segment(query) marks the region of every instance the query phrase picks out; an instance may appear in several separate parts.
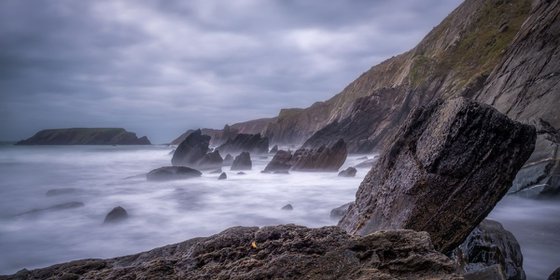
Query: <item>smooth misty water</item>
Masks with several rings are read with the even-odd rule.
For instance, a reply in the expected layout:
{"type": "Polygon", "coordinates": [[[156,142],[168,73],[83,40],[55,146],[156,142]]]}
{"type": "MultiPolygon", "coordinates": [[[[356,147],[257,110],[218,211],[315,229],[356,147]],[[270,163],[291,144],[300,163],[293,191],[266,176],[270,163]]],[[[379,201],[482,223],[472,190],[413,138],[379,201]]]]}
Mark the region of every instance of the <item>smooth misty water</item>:
{"type": "MultiPolygon", "coordinates": [[[[208,236],[232,226],[257,226],[293,223],[313,227],[336,224],[328,215],[331,209],[354,199],[355,192],[368,169],[359,169],[357,178],[339,178],[336,173],[305,173],[293,172],[289,175],[276,175],[259,173],[272,157],[263,158],[253,155],[253,170],[242,176],[228,170],[228,180],[217,181],[218,174],[205,174],[200,178],[167,182],[146,182],[144,175],[149,170],[170,164],[170,146],[22,146],[0,145],[0,250],[0,274],[13,273],[22,268],[35,268],[80,258],[105,258],[135,253],[198,236],[208,236]],[[104,216],[114,207],[120,205],[129,212],[130,218],[122,224],[103,225],[104,216]],[[67,202],[82,202],[84,207],[51,210],[22,214],[34,209],[42,209],[67,202]],[[49,189],[73,188],[73,192],[51,196],[45,195],[49,189]],[[294,211],[279,210],[287,203],[293,204],[294,211]]],[[[560,203],[555,201],[538,201],[507,197],[490,216],[503,223],[520,241],[525,258],[525,269],[530,279],[545,279],[560,262],[560,203]]],[[[350,166],[362,161],[361,156],[350,156],[343,167],[350,166]]]]}

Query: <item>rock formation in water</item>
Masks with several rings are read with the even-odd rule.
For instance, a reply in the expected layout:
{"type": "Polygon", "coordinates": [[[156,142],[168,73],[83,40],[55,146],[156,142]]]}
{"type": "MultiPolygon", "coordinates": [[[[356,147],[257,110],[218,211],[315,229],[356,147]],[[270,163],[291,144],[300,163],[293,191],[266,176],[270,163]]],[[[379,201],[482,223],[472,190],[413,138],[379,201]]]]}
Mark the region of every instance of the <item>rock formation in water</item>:
{"type": "Polygon", "coordinates": [[[232,139],[227,140],[225,143],[217,148],[220,152],[227,153],[231,153],[248,152],[252,154],[261,154],[268,153],[269,142],[267,137],[263,137],[259,134],[238,134],[232,139]]]}
{"type": "Polygon", "coordinates": [[[338,175],[340,177],[355,177],[355,176],[357,172],[356,168],[352,167],[348,167],[348,168],[339,172],[338,175]]]}
{"type": "Polygon", "coordinates": [[[292,225],[283,225],[262,228],[250,227],[235,227],[206,238],[197,238],[133,255],[109,259],[86,259],[33,270],[22,270],[11,276],[0,276],[1,280],[24,279],[228,279],[395,279],[462,279],[454,273],[455,266],[452,260],[434,250],[427,233],[404,230],[380,231],[364,237],[352,237],[337,227],[309,228],[292,225]]]}
{"type": "Polygon", "coordinates": [[[201,158],[196,164],[197,167],[202,170],[209,170],[221,168],[223,164],[223,160],[219,152],[220,151],[215,150],[214,152],[208,153],[201,158]]]}
{"type": "Polygon", "coordinates": [[[203,174],[199,171],[185,166],[168,166],[164,167],[160,167],[149,172],[146,176],[148,181],[159,181],[178,180],[191,178],[195,177],[199,177],[203,174]]]}
{"type": "Polygon", "coordinates": [[[172,164],[176,166],[196,166],[201,159],[207,154],[210,138],[210,136],[202,135],[201,130],[197,130],[189,135],[177,148],[174,153],[172,159],[172,164]]]}
{"type": "Polygon", "coordinates": [[[483,270],[494,265],[499,265],[500,273],[505,280],[525,280],[526,278],[523,268],[523,258],[520,246],[513,234],[505,229],[500,223],[495,221],[486,219],[472,231],[463,243],[452,252],[459,265],[465,273],[472,273],[483,270]]]}
{"type": "Polygon", "coordinates": [[[309,148],[301,148],[297,150],[291,158],[292,166],[291,170],[302,171],[321,171],[338,172],[339,169],[345,161],[348,153],[347,152],[346,143],[341,139],[331,146],[323,145],[315,149],[309,148]]]}
{"type": "Polygon", "coordinates": [[[377,230],[403,228],[428,232],[437,250],[447,253],[459,245],[475,226],[479,224],[506,193],[517,172],[529,157],[534,149],[536,134],[534,127],[513,121],[490,106],[482,104],[463,98],[458,98],[445,101],[438,100],[413,112],[392,141],[393,145],[382,154],[379,160],[362,182],[356,195],[356,201],[338,225],[353,234],[366,235],[377,230]]]}
{"type": "Polygon", "coordinates": [[[120,222],[126,220],[128,217],[128,213],[125,209],[120,206],[117,206],[112,209],[106,216],[104,220],[104,224],[107,224],[120,222]]]}
{"type": "Polygon", "coordinates": [[[274,155],[274,156],[270,162],[268,163],[263,172],[270,173],[280,171],[288,171],[291,169],[292,165],[291,161],[292,157],[292,153],[288,151],[280,150],[274,155]]]}
{"type": "Polygon", "coordinates": [[[51,129],[41,130],[31,137],[27,139],[17,142],[16,145],[152,145],[146,136],[138,138],[135,133],[129,132],[122,128],[68,128],[66,129],[51,129]]]}
{"type": "Polygon", "coordinates": [[[247,170],[251,170],[252,168],[252,163],[250,155],[248,152],[243,152],[236,156],[232,164],[231,169],[232,171],[247,170]]]}

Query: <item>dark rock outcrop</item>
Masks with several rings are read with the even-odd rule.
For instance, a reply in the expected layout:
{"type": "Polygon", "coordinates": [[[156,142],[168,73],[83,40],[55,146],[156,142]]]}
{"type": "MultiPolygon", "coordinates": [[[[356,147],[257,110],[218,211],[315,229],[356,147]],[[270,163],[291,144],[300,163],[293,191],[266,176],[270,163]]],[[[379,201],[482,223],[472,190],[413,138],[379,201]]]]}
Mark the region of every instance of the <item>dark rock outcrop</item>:
{"type": "Polygon", "coordinates": [[[330,214],[330,218],[334,219],[339,220],[346,214],[349,208],[353,203],[354,202],[350,202],[335,208],[331,210],[330,214]]]}
{"type": "Polygon", "coordinates": [[[458,263],[465,273],[473,273],[478,271],[482,271],[491,266],[498,265],[505,280],[525,280],[526,278],[523,268],[523,258],[519,244],[511,232],[505,230],[501,224],[495,221],[486,219],[479,224],[469,235],[467,238],[453,253],[458,263]]]}
{"type": "Polygon", "coordinates": [[[201,159],[207,154],[210,138],[210,136],[202,135],[201,130],[197,130],[190,134],[177,148],[174,154],[173,153],[172,164],[175,166],[183,166],[196,167],[201,159]]]}
{"type": "Polygon", "coordinates": [[[218,180],[223,180],[227,179],[227,174],[224,172],[223,172],[219,175],[218,180]]]}
{"type": "Polygon", "coordinates": [[[452,260],[433,249],[428,233],[406,230],[380,231],[364,237],[352,237],[337,227],[327,227],[311,229],[293,225],[257,228],[234,227],[208,238],[197,238],[134,255],[104,260],[98,259],[80,260],[29,271],[23,270],[14,275],[1,277],[2,280],[23,279],[134,279],[339,279],[462,279],[454,273],[455,268],[452,260]]]}
{"type": "Polygon", "coordinates": [[[235,138],[227,140],[225,143],[217,148],[220,152],[227,153],[231,153],[248,152],[252,154],[263,154],[268,152],[269,141],[267,137],[263,137],[259,134],[238,134],[235,138]]]}
{"type": "Polygon", "coordinates": [[[276,154],[278,151],[278,145],[274,145],[273,148],[268,152],[271,154],[276,154]]]}
{"type": "Polygon", "coordinates": [[[381,155],[380,159],[362,182],[356,195],[356,201],[338,225],[353,234],[365,235],[377,230],[403,228],[429,232],[437,250],[447,253],[456,248],[485,217],[495,205],[506,193],[517,172],[529,157],[534,148],[536,134],[535,127],[514,122],[491,107],[463,98],[458,98],[445,101],[440,100],[415,110],[392,141],[393,145],[381,155]]]}
{"type": "Polygon", "coordinates": [[[30,138],[17,142],[16,145],[149,145],[151,144],[147,137],[145,136],[138,138],[135,133],[129,132],[122,128],[69,128],[65,129],[48,129],[40,131],[30,138]]]}
{"type": "Polygon", "coordinates": [[[292,166],[292,156],[291,152],[282,150],[279,150],[274,156],[270,162],[268,163],[263,172],[271,172],[269,173],[280,171],[286,171],[286,172],[290,170],[292,166]]]}
{"type": "Polygon", "coordinates": [[[223,160],[219,152],[220,151],[215,150],[214,152],[208,153],[201,158],[197,163],[196,165],[199,169],[204,170],[218,169],[222,167],[223,161],[223,160]]]}
{"type": "Polygon", "coordinates": [[[292,157],[292,170],[303,171],[326,171],[337,172],[340,167],[345,162],[347,155],[346,143],[341,139],[331,146],[326,146],[324,145],[315,149],[302,148],[297,150],[292,157]]]}
{"type": "Polygon", "coordinates": [[[146,176],[147,180],[152,181],[162,181],[175,180],[186,179],[195,177],[199,177],[203,174],[199,171],[185,166],[168,166],[164,167],[158,168],[149,172],[146,176]]]}
{"type": "Polygon", "coordinates": [[[243,152],[236,156],[232,164],[231,169],[232,171],[247,170],[251,170],[252,168],[252,163],[250,155],[248,152],[243,152]]]}
{"type": "Polygon", "coordinates": [[[560,280],[560,267],[558,268],[549,276],[547,280],[560,280]]]}
{"type": "Polygon", "coordinates": [[[128,214],[126,210],[120,206],[117,206],[112,209],[106,216],[104,220],[104,224],[107,224],[120,222],[125,220],[128,218],[128,214]]]}
{"type": "Polygon", "coordinates": [[[357,172],[356,168],[352,167],[348,167],[348,168],[339,172],[338,176],[341,177],[355,177],[355,176],[357,172]]]}
{"type": "Polygon", "coordinates": [[[293,206],[291,204],[287,204],[285,205],[280,209],[283,210],[289,211],[293,210],[293,206]]]}

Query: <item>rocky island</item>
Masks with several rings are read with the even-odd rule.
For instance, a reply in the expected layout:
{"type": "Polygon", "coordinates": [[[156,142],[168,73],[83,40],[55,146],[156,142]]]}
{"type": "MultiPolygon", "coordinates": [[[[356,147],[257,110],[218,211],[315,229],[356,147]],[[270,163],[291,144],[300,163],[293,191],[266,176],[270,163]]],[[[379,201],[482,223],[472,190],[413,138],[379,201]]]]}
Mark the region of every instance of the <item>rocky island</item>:
{"type": "Polygon", "coordinates": [[[151,145],[149,139],[145,136],[138,138],[135,133],[129,132],[122,128],[67,128],[65,129],[46,129],[38,132],[30,138],[17,142],[16,145],[151,145]]]}

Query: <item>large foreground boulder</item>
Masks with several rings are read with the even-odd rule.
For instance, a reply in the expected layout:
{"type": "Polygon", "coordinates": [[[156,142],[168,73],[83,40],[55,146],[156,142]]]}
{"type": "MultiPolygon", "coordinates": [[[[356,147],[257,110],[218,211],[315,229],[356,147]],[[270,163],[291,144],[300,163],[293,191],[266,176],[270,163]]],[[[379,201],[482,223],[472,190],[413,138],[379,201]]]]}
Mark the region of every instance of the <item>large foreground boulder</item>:
{"type": "Polygon", "coordinates": [[[505,195],[517,172],[523,165],[534,149],[536,134],[535,127],[515,122],[491,107],[463,98],[456,98],[444,102],[439,100],[417,109],[412,113],[391,142],[392,146],[384,152],[361,184],[356,195],[356,201],[338,224],[351,234],[366,235],[378,230],[403,228],[429,232],[436,250],[447,253],[456,248],[487,215],[499,200],[505,195]]]}
{"type": "Polygon", "coordinates": [[[453,252],[459,265],[465,273],[474,273],[479,271],[483,271],[492,266],[498,265],[505,280],[525,280],[526,278],[523,268],[523,258],[520,246],[513,234],[505,229],[500,223],[495,221],[486,219],[472,231],[464,242],[457,248],[453,252]]]}
{"type": "Polygon", "coordinates": [[[292,225],[277,226],[260,228],[252,227],[234,227],[208,238],[197,238],[134,255],[105,260],[97,259],[80,260],[29,271],[23,270],[12,276],[0,277],[0,279],[169,279],[462,279],[454,274],[455,268],[453,261],[444,255],[434,250],[427,233],[407,230],[381,231],[364,237],[350,236],[337,227],[327,227],[311,229],[305,227],[292,225]]]}
{"type": "Polygon", "coordinates": [[[292,157],[292,170],[303,171],[323,171],[338,172],[338,169],[342,166],[346,159],[347,155],[346,143],[340,138],[336,143],[330,146],[322,145],[321,147],[314,149],[302,148],[297,150],[292,157]]]}
{"type": "Polygon", "coordinates": [[[225,153],[231,153],[248,152],[252,154],[263,154],[268,153],[269,141],[267,137],[263,137],[259,134],[237,134],[234,139],[229,139],[222,145],[217,148],[220,152],[225,153]]]}
{"type": "Polygon", "coordinates": [[[182,166],[168,166],[164,167],[158,168],[149,172],[146,176],[148,181],[162,181],[175,180],[186,179],[195,177],[199,177],[203,174],[199,171],[188,167],[182,166]]]}
{"type": "Polygon", "coordinates": [[[190,134],[177,148],[174,153],[172,159],[172,165],[177,166],[184,166],[195,167],[203,157],[207,154],[210,138],[210,136],[202,135],[200,128],[190,134]]]}

